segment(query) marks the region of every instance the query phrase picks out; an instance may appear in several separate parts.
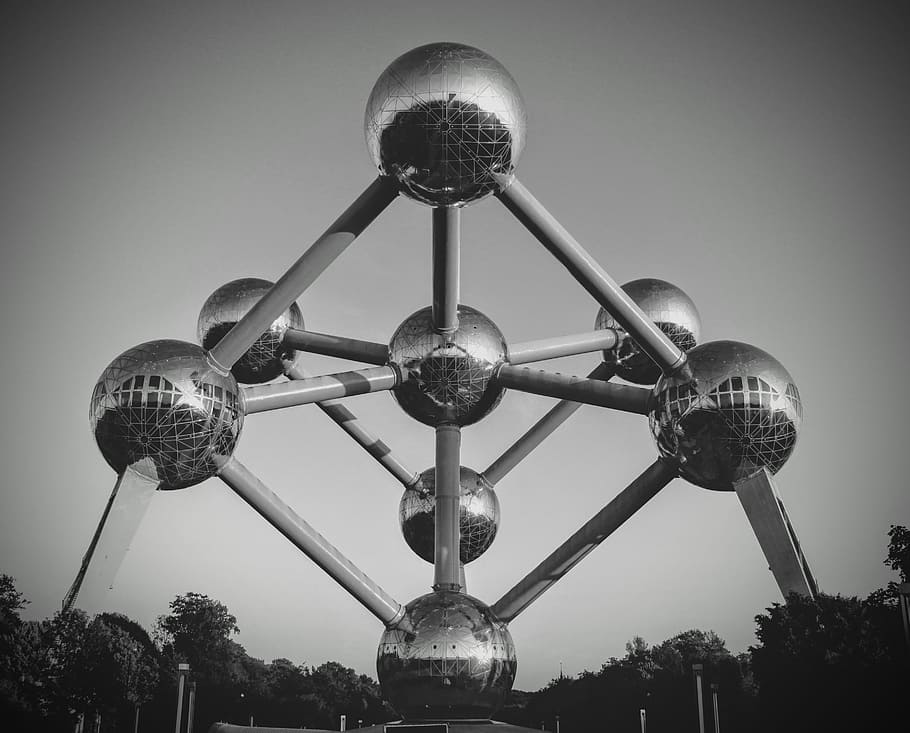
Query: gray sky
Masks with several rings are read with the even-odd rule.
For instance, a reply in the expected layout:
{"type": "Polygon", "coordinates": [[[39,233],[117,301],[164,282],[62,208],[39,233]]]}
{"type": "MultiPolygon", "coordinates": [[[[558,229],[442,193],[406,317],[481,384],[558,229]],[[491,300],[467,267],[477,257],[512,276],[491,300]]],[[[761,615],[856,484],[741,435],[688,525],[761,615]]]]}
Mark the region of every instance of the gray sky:
{"type": "MultiPolygon", "coordinates": [[[[34,618],[53,614],[73,577],[116,478],[95,447],[86,422],[91,387],[112,357],[155,337],[194,340],[197,311],[214,288],[241,276],[277,278],[374,177],[361,134],[364,104],[377,75],[399,54],[422,43],[450,39],[494,54],[514,75],[528,104],[529,135],[518,176],[619,282],[655,276],[680,285],[701,309],[704,341],[732,337],[775,354],[797,380],[807,410],[800,442],[777,482],[821,586],[826,592],[865,595],[891,578],[882,563],[890,523],[910,523],[906,470],[905,378],[908,259],[908,22],[893,3],[715,3],[461,3],[211,3],[127,10],[120,3],[7,5],[0,20],[3,115],[0,119],[1,367],[7,395],[1,422],[0,570],[16,577],[34,618]]],[[[754,642],[754,616],[780,597],[737,499],[676,481],[511,625],[519,656],[518,688],[536,689],[558,673],[595,669],[636,633],[655,643],[687,628],[715,629],[735,652],[754,642]]],[[[373,676],[380,624],[217,481],[200,486],[156,496],[106,603],[150,626],[176,594],[194,590],[220,599],[236,614],[250,655],[314,663],[332,658],[373,676]]],[[[398,485],[315,408],[304,407],[249,417],[236,456],[402,603],[428,591],[433,569],[408,551],[397,528],[398,485]]],[[[467,569],[470,593],[490,604],[650,463],[656,454],[645,419],[586,407],[499,485],[503,525],[491,551],[467,569]]],[[[469,207],[463,214],[462,301],[488,314],[513,342],[588,330],[598,306],[494,199],[469,207]]],[[[401,198],[298,300],[310,329],[384,342],[407,315],[430,302],[430,210],[401,198]]],[[[487,419],[463,432],[463,463],[481,471],[553,403],[512,392],[487,419]]],[[[433,432],[408,418],[386,393],[350,399],[348,405],[416,471],[433,461],[433,432]]],[[[592,355],[545,365],[564,372],[586,374],[597,360],[592,355]]],[[[345,363],[311,356],[300,363],[314,374],[346,369],[345,363]]]]}

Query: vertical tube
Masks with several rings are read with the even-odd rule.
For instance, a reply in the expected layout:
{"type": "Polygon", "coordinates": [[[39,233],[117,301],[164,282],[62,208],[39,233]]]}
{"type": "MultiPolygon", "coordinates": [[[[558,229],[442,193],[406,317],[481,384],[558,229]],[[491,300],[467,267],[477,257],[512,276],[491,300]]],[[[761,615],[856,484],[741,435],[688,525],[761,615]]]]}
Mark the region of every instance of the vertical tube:
{"type": "Polygon", "coordinates": [[[705,733],[705,724],[703,699],[702,680],[703,664],[693,664],[692,668],[695,676],[696,697],[697,703],[699,727],[699,733],[705,733]]]}
{"type": "Polygon", "coordinates": [[[139,729],[140,710],[141,706],[139,704],[135,704],[134,728],[134,733],[138,733],[139,729]]]}
{"type": "Polygon", "coordinates": [[[193,733],[195,708],[196,688],[196,682],[195,680],[190,683],[189,688],[187,720],[187,733],[193,733]]]}
{"type": "Polygon", "coordinates": [[[441,334],[450,334],[458,329],[457,311],[459,298],[460,276],[460,207],[436,207],[432,209],[433,301],[432,309],[434,330],[441,334]]]}
{"type": "Polygon", "coordinates": [[[718,683],[712,683],[711,686],[713,702],[714,728],[714,733],[720,733],[719,720],[718,693],[718,683]]]}
{"type": "Polygon", "coordinates": [[[686,356],[643,312],[602,268],[519,181],[513,179],[511,184],[498,193],[498,197],[513,214],[561,263],[586,290],[613,316],[665,373],[673,373],[685,364],[686,356]]]}
{"type": "Polygon", "coordinates": [[[460,480],[460,427],[452,424],[443,424],[436,427],[436,455],[435,478],[436,505],[435,514],[434,589],[460,591],[460,541],[459,518],[460,480]]]}
{"type": "Polygon", "coordinates": [[[185,679],[185,672],[181,669],[178,674],[178,684],[177,703],[175,729],[175,733],[180,733],[182,721],[183,702],[185,679]]]}
{"type": "Polygon", "coordinates": [[[225,336],[208,354],[209,360],[215,367],[226,373],[233,365],[269,327],[319,276],[390,203],[397,195],[397,188],[393,182],[381,176],[373,182],[303,254],[275,284],[225,336]]]}

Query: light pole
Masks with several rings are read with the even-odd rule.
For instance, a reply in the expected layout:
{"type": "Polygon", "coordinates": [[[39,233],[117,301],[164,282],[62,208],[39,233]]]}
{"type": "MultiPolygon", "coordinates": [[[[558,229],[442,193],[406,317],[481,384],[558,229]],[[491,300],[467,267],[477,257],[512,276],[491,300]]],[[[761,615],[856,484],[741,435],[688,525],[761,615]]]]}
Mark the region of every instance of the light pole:
{"type": "Polygon", "coordinates": [[[175,726],[175,733],[180,733],[182,720],[183,701],[184,689],[187,676],[190,670],[190,665],[186,663],[179,663],[177,668],[178,676],[178,683],[177,706],[175,726]]]}
{"type": "Polygon", "coordinates": [[[692,665],[692,669],[695,677],[696,697],[698,710],[699,728],[699,733],[705,733],[702,683],[703,665],[697,663],[692,665]]]}
{"type": "Polygon", "coordinates": [[[898,584],[899,602],[903,624],[905,640],[910,649],[910,582],[898,584]]]}
{"type": "Polygon", "coordinates": [[[719,722],[718,693],[719,686],[718,683],[711,683],[713,705],[714,723],[714,733],[720,733],[719,722]]]}

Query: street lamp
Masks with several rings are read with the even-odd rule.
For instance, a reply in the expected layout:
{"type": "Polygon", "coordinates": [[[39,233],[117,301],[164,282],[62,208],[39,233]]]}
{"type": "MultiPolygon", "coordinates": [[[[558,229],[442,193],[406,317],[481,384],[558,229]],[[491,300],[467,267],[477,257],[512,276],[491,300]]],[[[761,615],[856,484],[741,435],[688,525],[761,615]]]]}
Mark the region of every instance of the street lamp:
{"type": "Polygon", "coordinates": [[[177,706],[175,728],[175,733],[180,733],[182,720],[183,698],[186,678],[190,670],[190,665],[187,663],[179,663],[177,668],[178,676],[178,683],[177,706]]]}
{"type": "Polygon", "coordinates": [[[910,582],[898,584],[899,602],[903,624],[904,634],[906,643],[910,648],[910,582]]]}
{"type": "Polygon", "coordinates": [[[702,683],[703,665],[698,663],[692,665],[692,669],[695,676],[696,695],[699,721],[699,733],[705,733],[704,715],[703,702],[702,683]]]}
{"type": "Polygon", "coordinates": [[[714,726],[714,733],[720,733],[719,722],[718,693],[719,686],[718,683],[711,683],[712,696],[713,702],[714,726]]]}

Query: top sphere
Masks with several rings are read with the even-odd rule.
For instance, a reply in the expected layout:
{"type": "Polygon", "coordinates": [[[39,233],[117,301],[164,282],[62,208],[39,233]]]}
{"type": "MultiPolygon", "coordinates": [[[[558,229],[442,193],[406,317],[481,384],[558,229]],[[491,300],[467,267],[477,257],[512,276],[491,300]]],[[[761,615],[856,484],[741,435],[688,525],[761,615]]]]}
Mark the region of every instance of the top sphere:
{"type": "MultiPolygon", "coordinates": [[[[701,322],[697,309],[689,296],[676,286],[663,280],[652,278],[642,278],[622,285],[622,289],[655,324],[679,349],[686,352],[696,345],[700,336],[701,322]]],[[[616,346],[603,352],[605,362],[614,368],[618,376],[627,381],[644,385],[653,385],[661,375],[660,369],[631,337],[620,338],[616,346]]],[[[624,332],[623,327],[601,306],[595,321],[595,329],[615,329],[624,332]]]]}
{"type": "Polygon", "coordinates": [[[105,369],[94,388],[90,405],[90,423],[97,443],[106,460],[118,473],[131,466],[145,476],[162,484],[161,488],[174,489],[192,486],[214,475],[222,461],[232,454],[243,423],[242,405],[236,380],[230,375],[223,375],[211,367],[201,347],[181,341],[161,340],[145,343],[124,352],[105,369]]]}
{"type": "Polygon", "coordinates": [[[435,206],[465,205],[500,190],[497,175],[511,175],[526,141],[526,111],[517,84],[505,68],[485,52],[462,44],[443,42],[418,47],[399,57],[380,76],[373,88],[366,107],[364,127],[369,154],[381,173],[396,178],[403,194],[420,202],[435,206]]]}
{"type": "Polygon", "coordinates": [[[790,456],[795,445],[802,420],[802,405],[798,390],[787,370],[770,355],[758,348],[734,341],[714,341],[695,347],[687,354],[690,376],[662,376],[655,387],[649,421],[660,455],[681,459],[680,476],[697,485],[713,490],[733,490],[735,482],[752,477],[765,468],[775,474],[790,456]]]}
{"type": "MultiPolygon", "coordinates": [[[[198,317],[197,328],[198,339],[205,351],[212,349],[261,298],[272,288],[273,282],[257,278],[244,278],[229,282],[215,290],[205,302],[198,317]]],[[[285,363],[292,363],[296,356],[296,350],[287,348],[283,344],[284,335],[289,328],[303,329],[304,323],[300,309],[296,302],[281,314],[232,367],[231,371],[238,382],[246,384],[257,384],[270,381],[284,373],[285,363]]]]}

